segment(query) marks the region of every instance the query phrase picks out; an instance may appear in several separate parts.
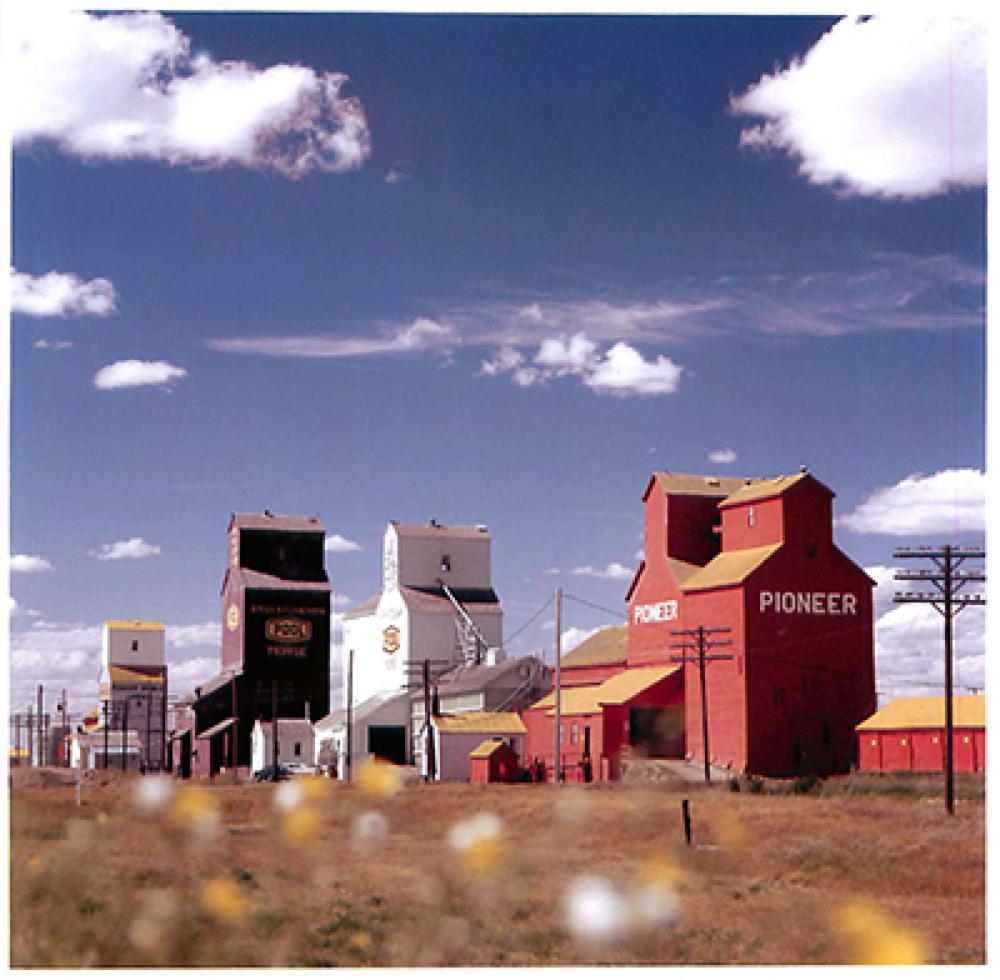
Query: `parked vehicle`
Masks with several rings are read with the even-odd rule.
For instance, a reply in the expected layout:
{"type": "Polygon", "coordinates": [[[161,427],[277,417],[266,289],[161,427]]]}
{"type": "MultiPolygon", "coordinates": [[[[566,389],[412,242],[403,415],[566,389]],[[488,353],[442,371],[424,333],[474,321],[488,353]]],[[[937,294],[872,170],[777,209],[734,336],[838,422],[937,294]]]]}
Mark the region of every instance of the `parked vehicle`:
{"type": "Polygon", "coordinates": [[[316,775],[317,771],[316,767],[303,763],[289,763],[287,768],[291,775],[295,776],[302,775],[316,775]]]}
{"type": "Polygon", "coordinates": [[[286,780],[290,778],[292,774],[288,767],[281,765],[278,766],[276,771],[274,765],[265,765],[262,769],[258,770],[253,774],[255,781],[265,781],[286,780]]]}

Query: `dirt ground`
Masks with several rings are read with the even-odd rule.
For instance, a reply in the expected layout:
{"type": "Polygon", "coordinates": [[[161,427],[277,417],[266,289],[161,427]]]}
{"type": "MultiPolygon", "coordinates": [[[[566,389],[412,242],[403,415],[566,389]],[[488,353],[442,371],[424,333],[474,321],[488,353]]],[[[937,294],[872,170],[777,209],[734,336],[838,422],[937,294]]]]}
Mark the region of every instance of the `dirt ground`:
{"type": "Polygon", "coordinates": [[[530,966],[568,964],[691,964],[985,963],[985,808],[982,779],[961,781],[955,815],[946,814],[938,780],[831,780],[811,787],[630,785],[575,787],[532,786],[400,785],[389,770],[361,772],[355,786],[308,779],[273,785],[200,784],[102,773],[84,782],[77,807],[75,779],[14,772],[10,794],[11,966],[530,966]],[[684,839],[683,800],[691,813],[692,843],[684,839]]]}

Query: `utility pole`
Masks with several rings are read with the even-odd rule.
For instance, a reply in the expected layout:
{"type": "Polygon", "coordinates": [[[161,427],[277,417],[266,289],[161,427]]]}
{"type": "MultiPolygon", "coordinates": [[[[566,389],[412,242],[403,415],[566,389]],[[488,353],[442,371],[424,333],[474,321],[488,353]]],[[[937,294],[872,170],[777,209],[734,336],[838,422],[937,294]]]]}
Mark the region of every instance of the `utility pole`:
{"type": "Polygon", "coordinates": [[[562,608],[562,593],[561,588],[557,586],[555,594],[555,635],[554,640],[555,662],[555,727],[554,734],[555,766],[554,779],[557,785],[561,783],[563,774],[561,760],[562,741],[561,718],[561,630],[562,608]]]}
{"type": "MultiPolygon", "coordinates": [[[[104,746],[103,769],[108,770],[109,728],[111,721],[109,714],[109,700],[105,699],[102,703],[104,718],[104,746]]],[[[110,698],[110,688],[108,697],[110,698]]]]}
{"type": "Polygon", "coordinates": [[[121,768],[124,773],[127,768],[127,735],[128,713],[129,697],[124,697],[123,706],[121,736],[121,768]]]}
{"type": "MultiPolygon", "coordinates": [[[[681,663],[698,663],[700,687],[705,781],[711,782],[709,739],[708,706],[706,675],[707,662],[733,659],[732,654],[707,654],[706,651],[718,647],[731,645],[731,640],[705,640],[708,636],[732,632],[729,627],[706,628],[701,625],[694,629],[671,631],[672,635],[693,638],[697,640],[697,654],[671,657],[671,661],[681,663]]],[[[691,646],[685,639],[679,643],[671,644],[672,648],[690,652],[691,646]]]]}
{"type": "Polygon", "coordinates": [[[231,683],[231,716],[234,720],[230,732],[230,755],[229,764],[232,771],[234,779],[236,778],[237,758],[237,748],[236,743],[239,730],[238,708],[237,699],[236,675],[234,671],[231,683]]]}
{"type": "Polygon", "coordinates": [[[345,769],[345,781],[349,783],[352,777],[352,740],[353,718],[353,674],[354,652],[352,648],[348,653],[347,687],[346,698],[346,746],[345,769]]]}
{"type": "Polygon", "coordinates": [[[279,749],[278,734],[277,695],[276,679],[272,679],[272,781],[278,781],[278,753],[279,749]]]}
{"type": "Polygon", "coordinates": [[[31,704],[27,704],[26,719],[27,749],[27,763],[29,767],[34,765],[33,744],[33,726],[34,724],[31,704]]]}
{"type": "Polygon", "coordinates": [[[21,766],[21,716],[19,712],[14,715],[14,737],[15,755],[16,765],[21,766]]]}
{"type": "Polygon", "coordinates": [[[43,721],[44,703],[43,685],[39,684],[37,692],[37,715],[38,737],[38,765],[42,767],[45,763],[44,742],[44,725],[43,721]]]}
{"type": "Polygon", "coordinates": [[[431,719],[430,660],[425,658],[422,667],[424,706],[424,719],[426,774],[425,781],[433,781],[435,777],[436,761],[434,747],[433,731],[431,719]]]}
{"type": "Polygon", "coordinates": [[[900,559],[915,558],[933,561],[934,569],[923,569],[913,572],[896,572],[894,580],[928,583],[935,587],[936,592],[910,592],[896,593],[893,599],[894,603],[919,603],[932,605],[944,618],[945,734],[945,802],[947,813],[954,815],[953,707],[953,617],[968,605],[985,605],[985,595],[961,593],[962,587],[969,582],[985,582],[985,573],[980,570],[959,570],[965,559],[985,559],[985,548],[946,545],[941,548],[902,548],[894,550],[893,557],[900,559]]]}
{"type": "Polygon", "coordinates": [[[66,690],[63,688],[60,706],[62,715],[62,723],[61,727],[62,731],[63,759],[64,766],[69,766],[69,737],[68,714],[68,707],[66,690]]]}

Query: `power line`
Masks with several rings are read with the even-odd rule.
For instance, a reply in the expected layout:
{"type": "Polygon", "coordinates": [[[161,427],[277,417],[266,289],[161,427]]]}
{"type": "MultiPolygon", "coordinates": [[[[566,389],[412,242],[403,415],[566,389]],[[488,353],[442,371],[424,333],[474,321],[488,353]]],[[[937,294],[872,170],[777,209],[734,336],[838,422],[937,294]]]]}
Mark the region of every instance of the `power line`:
{"type": "Polygon", "coordinates": [[[596,610],[607,613],[619,619],[627,619],[627,615],[618,610],[613,610],[608,608],[581,598],[568,594],[564,594],[564,598],[569,599],[596,610]]]}
{"type": "Polygon", "coordinates": [[[540,615],[553,603],[554,597],[550,596],[546,601],[531,617],[531,618],[512,634],[504,640],[503,645],[505,648],[519,635],[537,620],[540,615]]]}

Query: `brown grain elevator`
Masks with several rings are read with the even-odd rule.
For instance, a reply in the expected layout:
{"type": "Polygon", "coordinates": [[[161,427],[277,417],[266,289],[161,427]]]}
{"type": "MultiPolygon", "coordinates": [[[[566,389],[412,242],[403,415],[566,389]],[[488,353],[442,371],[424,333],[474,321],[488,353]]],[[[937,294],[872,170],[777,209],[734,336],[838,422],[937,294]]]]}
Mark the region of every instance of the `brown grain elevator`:
{"type": "MultiPolygon", "coordinates": [[[[250,766],[251,733],[255,719],[306,718],[315,721],[329,713],[330,639],[330,586],[324,566],[325,529],[319,517],[279,516],[266,511],[262,514],[232,514],[229,526],[228,563],[222,586],[222,627],[221,673],[195,690],[195,697],[184,717],[178,716],[174,750],[185,754],[185,729],[191,754],[187,770],[195,775],[211,775],[223,768],[250,766]]],[[[178,758],[178,772],[184,771],[184,759],[178,758]]]]}

